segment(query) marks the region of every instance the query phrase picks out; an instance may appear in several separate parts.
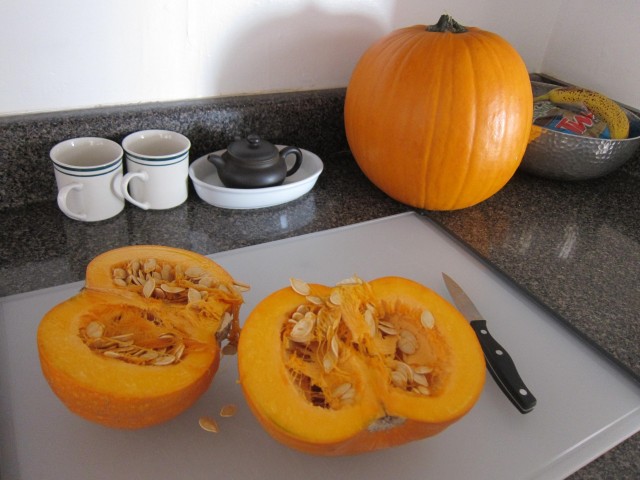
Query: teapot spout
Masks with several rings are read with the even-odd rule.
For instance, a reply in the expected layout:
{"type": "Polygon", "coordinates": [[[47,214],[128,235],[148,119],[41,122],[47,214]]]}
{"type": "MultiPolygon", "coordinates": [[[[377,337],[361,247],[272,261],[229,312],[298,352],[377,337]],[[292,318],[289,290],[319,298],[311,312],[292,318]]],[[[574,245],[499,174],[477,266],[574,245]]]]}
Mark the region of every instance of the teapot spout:
{"type": "Polygon", "coordinates": [[[212,154],[207,155],[207,160],[219,169],[223,169],[225,166],[225,160],[220,156],[214,153],[210,153],[212,154]]]}

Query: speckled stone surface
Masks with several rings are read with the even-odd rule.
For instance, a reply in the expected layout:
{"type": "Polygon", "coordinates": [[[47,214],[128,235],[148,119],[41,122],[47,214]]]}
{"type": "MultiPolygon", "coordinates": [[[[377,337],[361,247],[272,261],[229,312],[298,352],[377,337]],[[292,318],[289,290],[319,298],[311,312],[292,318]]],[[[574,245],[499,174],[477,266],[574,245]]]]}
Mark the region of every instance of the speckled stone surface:
{"type": "MultiPolygon", "coordinates": [[[[364,176],[349,153],[342,125],[343,89],[324,91],[247,97],[0,119],[0,297],[81,280],[89,259],[106,250],[129,244],[160,243],[208,254],[360,222],[411,210],[380,192],[364,176]],[[193,141],[192,159],[225,146],[235,134],[259,133],[275,143],[294,144],[319,154],[326,166],[312,192],[285,205],[256,210],[223,210],[201,202],[192,189],[187,203],[168,211],[142,211],[128,204],[119,216],[91,225],[70,220],[59,211],[55,202],[55,183],[47,152],[58,141],[74,136],[97,135],[119,140],[132,131],[149,128],[166,128],[183,132],[193,141]]],[[[424,212],[537,299],[563,317],[576,330],[598,344],[604,352],[640,379],[640,177],[640,157],[607,177],[586,182],[569,183],[547,180],[519,173],[497,195],[474,207],[455,212],[424,212]]],[[[640,435],[636,435],[575,473],[571,479],[640,479],[640,435]]]]}

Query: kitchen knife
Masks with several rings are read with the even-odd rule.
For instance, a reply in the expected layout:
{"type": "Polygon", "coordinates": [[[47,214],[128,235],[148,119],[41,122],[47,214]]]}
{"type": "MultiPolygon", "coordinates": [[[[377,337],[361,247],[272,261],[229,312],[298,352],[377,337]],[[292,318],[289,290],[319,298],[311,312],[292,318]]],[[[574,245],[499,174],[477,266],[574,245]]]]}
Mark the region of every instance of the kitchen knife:
{"type": "Polygon", "coordinates": [[[522,380],[511,357],[507,352],[489,333],[486,323],[470,299],[458,284],[447,275],[443,273],[444,282],[457,308],[470,323],[477,336],[483,351],[489,372],[501,389],[521,413],[525,414],[531,411],[537,403],[536,399],[522,380]]]}

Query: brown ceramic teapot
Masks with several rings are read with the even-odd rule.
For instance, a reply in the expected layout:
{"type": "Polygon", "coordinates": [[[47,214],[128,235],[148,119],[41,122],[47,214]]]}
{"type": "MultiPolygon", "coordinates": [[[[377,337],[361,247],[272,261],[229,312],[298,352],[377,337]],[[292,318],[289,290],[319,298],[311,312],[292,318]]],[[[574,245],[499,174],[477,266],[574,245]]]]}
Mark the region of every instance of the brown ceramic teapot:
{"type": "Polygon", "coordinates": [[[238,138],[228,146],[227,150],[220,156],[214,153],[207,155],[207,160],[216,166],[220,179],[224,186],[231,188],[261,188],[275,186],[282,184],[287,176],[294,174],[299,168],[302,162],[302,154],[299,148],[289,146],[280,151],[276,146],[262,139],[258,135],[252,134],[245,139],[238,138]],[[291,154],[296,156],[294,165],[288,168],[284,158],[291,154]]]}

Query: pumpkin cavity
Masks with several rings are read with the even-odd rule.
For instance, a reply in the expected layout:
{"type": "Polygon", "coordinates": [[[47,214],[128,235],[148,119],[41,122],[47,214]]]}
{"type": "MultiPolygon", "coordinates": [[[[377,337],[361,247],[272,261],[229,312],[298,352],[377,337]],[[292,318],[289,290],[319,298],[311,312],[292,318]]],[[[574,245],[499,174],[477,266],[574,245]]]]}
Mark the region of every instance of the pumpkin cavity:
{"type": "Polygon", "coordinates": [[[80,323],[79,337],[90,350],[98,355],[138,365],[166,366],[180,363],[190,352],[207,348],[207,345],[193,338],[178,325],[174,324],[170,317],[163,318],[161,314],[155,314],[147,309],[129,305],[124,305],[116,311],[110,306],[103,305],[84,315],[80,323]]]}
{"type": "Polygon", "coordinates": [[[450,352],[440,334],[433,313],[399,301],[389,302],[376,298],[369,284],[356,277],[340,283],[323,295],[317,293],[307,284],[292,280],[291,289],[304,297],[296,309],[290,312],[281,330],[283,360],[291,381],[306,400],[314,406],[337,410],[356,403],[364,381],[362,367],[386,379],[387,387],[408,395],[425,396],[437,395],[446,380],[450,352]]]}
{"type": "Polygon", "coordinates": [[[206,300],[209,295],[213,295],[218,299],[233,299],[249,288],[243,283],[228,284],[216,278],[206,269],[196,265],[184,265],[180,263],[165,261],[159,261],[153,257],[143,259],[133,259],[113,265],[111,269],[114,286],[127,289],[138,293],[145,298],[152,298],[176,303],[189,304],[196,303],[202,300],[206,300]]]}
{"type": "MultiPolygon", "coordinates": [[[[198,314],[198,322],[203,323],[209,329],[213,328],[216,332],[216,338],[219,343],[228,338],[236,344],[239,331],[237,320],[233,322],[234,316],[231,306],[242,301],[242,293],[249,289],[249,285],[239,282],[226,282],[217,278],[208,270],[200,266],[151,258],[137,258],[117,263],[110,268],[114,287],[131,291],[150,301],[156,300],[161,302],[185,306],[198,314]],[[229,305],[228,311],[220,312],[220,305],[229,305]]],[[[151,312],[145,312],[144,316],[150,316],[151,312]]]]}

